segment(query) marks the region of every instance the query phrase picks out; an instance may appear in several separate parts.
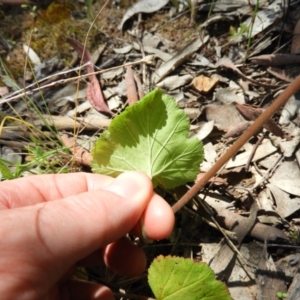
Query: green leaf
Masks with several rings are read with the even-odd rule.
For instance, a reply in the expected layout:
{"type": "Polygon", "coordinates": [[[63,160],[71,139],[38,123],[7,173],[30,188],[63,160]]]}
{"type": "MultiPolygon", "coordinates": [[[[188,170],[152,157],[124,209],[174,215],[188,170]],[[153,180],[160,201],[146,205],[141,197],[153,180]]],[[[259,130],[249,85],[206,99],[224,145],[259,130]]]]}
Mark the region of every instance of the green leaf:
{"type": "Polygon", "coordinates": [[[195,300],[232,300],[232,299],[226,287],[222,282],[215,280],[215,275],[209,266],[204,263],[196,263],[189,259],[185,259],[180,257],[173,257],[169,256],[165,257],[160,254],[152,263],[148,272],[148,282],[157,300],[180,300],[184,299],[195,300]]]}
{"type": "Polygon", "coordinates": [[[172,188],[193,180],[195,179],[199,171],[199,166],[203,159],[203,147],[201,142],[195,138],[188,138],[189,128],[189,119],[185,114],[177,105],[173,98],[164,94],[160,89],[155,89],[134,105],[129,107],[112,121],[107,131],[104,132],[97,141],[92,151],[93,160],[92,165],[94,172],[109,175],[115,177],[123,172],[131,170],[138,170],[144,172],[152,179],[154,186],[161,185],[167,188],[172,188]]]}
{"type": "Polygon", "coordinates": [[[13,173],[11,171],[5,162],[1,159],[0,160],[0,172],[5,179],[13,179],[14,177],[13,173]]]}

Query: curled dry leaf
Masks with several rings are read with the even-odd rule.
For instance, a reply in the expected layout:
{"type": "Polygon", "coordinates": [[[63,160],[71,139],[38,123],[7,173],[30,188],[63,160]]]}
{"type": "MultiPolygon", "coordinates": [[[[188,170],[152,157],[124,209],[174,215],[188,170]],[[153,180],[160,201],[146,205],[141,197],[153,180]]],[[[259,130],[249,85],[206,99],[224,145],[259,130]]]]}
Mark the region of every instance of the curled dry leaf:
{"type": "Polygon", "coordinates": [[[136,85],[134,77],[134,73],[131,67],[129,65],[126,69],[125,80],[126,83],[127,99],[129,105],[132,105],[138,101],[138,97],[137,92],[136,85]]]}
{"type": "MultiPolygon", "coordinates": [[[[112,115],[113,115],[113,111],[112,113],[105,102],[100,85],[100,84],[96,76],[97,75],[91,74],[89,77],[90,82],[87,88],[86,95],[92,106],[99,111],[108,113],[112,115]]],[[[90,63],[86,66],[88,74],[89,73],[93,73],[94,72],[94,68],[92,64],[91,65],[92,58],[88,50],[83,47],[85,46],[81,44],[81,43],[74,39],[70,38],[66,39],[72,47],[77,51],[80,56],[82,56],[84,64],[85,63],[90,63]]]]}

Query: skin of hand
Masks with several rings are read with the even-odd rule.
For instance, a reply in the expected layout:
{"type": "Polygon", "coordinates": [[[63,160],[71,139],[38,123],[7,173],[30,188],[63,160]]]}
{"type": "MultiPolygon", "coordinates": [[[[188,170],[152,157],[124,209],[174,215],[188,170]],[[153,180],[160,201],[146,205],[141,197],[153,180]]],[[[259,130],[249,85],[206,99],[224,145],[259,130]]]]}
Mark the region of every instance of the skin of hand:
{"type": "Polygon", "coordinates": [[[77,266],[93,266],[101,264],[105,264],[118,274],[130,276],[141,274],[146,269],[146,257],[142,250],[129,242],[125,235],[129,232],[142,232],[150,239],[163,239],[171,233],[174,223],[174,215],[170,206],[159,196],[154,192],[150,179],[145,175],[139,172],[126,172],[115,178],[102,175],[82,173],[31,176],[0,183],[0,218],[1,222],[0,231],[1,240],[0,247],[0,290],[2,299],[34,300],[39,299],[75,299],[114,299],[113,294],[108,287],[94,283],[82,281],[72,278],[77,266]]]}

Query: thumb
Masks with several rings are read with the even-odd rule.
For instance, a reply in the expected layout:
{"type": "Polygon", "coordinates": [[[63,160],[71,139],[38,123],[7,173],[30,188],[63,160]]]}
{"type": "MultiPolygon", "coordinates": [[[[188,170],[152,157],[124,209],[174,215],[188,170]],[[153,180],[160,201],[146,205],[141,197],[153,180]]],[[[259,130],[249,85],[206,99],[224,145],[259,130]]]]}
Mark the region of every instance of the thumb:
{"type": "Polygon", "coordinates": [[[66,266],[80,260],[96,250],[122,237],[135,226],[153,194],[153,188],[150,179],[144,174],[137,172],[129,172],[121,175],[99,190],[87,192],[74,196],[26,207],[2,211],[2,234],[5,227],[10,230],[4,238],[5,244],[11,249],[22,249],[22,255],[26,255],[42,262],[44,266],[51,264],[56,260],[61,264],[62,260],[66,266]],[[12,236],[11,232],[17,233],[12,236]]]}

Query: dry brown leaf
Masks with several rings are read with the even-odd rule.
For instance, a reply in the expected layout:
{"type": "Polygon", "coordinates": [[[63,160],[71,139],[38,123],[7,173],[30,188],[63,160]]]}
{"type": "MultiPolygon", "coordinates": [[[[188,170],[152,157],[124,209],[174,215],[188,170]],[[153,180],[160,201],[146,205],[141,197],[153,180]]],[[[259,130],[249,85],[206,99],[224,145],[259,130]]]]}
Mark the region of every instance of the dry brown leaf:
{"type": "Polygon", "coordinates": [[[224,138],[237,137],[241,135],[251,124],[251,123],[247,121],[243,121],[245,122],[242,122],[236,126],[232,128],[230,128],[224,136],[224,138]]]}
{"type": "Polygon", "coordinates": [[[127,101],[129,105],[132,105],[138,101],[138,97],[137,92],[136,85],[134,77],[134,73],[131,67],[129,65],[126,69],[125,79],[126,85],[127,97],[127,101]]]}
{"type": "Polygon", "coordinates": [[[207,77],[203,75],[201,75],[193,79],[191,85],[200,92],[207,93],[211,92],[211,91],[219,81],[218,78],[212,77],[207,77]]]}
{"type": "Polygon", "coordinates": [[[145,95],[143,88],[143,86],[139,77],[134,73],[133,76],[134,76],[134,80],[135,80],[138,91],[139,99],[142,99],[145,95]]]}
{"type": "MultiPolygon", "coordinates": [[[[90,83],[87,88],[86,95],[92,106],[99,111],[108,113],[112,115],[113,115],[113,111],[112,113],[105,102],[101,89],[100,84],[96,76],[97,75],[91,74],[89,77],[90,83]]],[[[83,57],[83,62],[86,63],[91,63],[92,59],[90,54],[88,50],[83,48],[85,47],[79,42],[74,39],[70,38],[67,39],[67,40],[73,48],[77,51],[79,55],[83,57]]],[[[92,73],[94,72],[94,68],[92,64],[88,64],[86,67],[88,73],[92,73]]]]}
{"type": "MultiPolygon", "coordinates": [[[[255,108],[249,105],[246,105],[236,104],[237,109],[238,109],[243,116],[248,119],[253,121],[259,117],[264,111],[264,109],[259,108],[255,108]]],[[[272,133],[277,136],[279,136],[283,138],[285,134],[284,133],[282,129],[278,126],[274,120],[270,119],[262,126],[272,133]]]]}
{"type": "Polygon", "coordinates": [[[214,125],[220,130],[227,131],[237,126],[241,123],[245,121],[245,120],[241,115],[233,104],[225,105],[221,105],[209,104],[208,106],[207,104],[205,111],[206,115],[206,119],[209,121],[213,120],[214,121],[214,125]]]}

